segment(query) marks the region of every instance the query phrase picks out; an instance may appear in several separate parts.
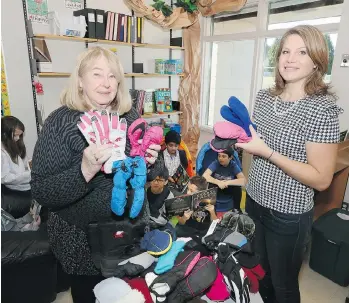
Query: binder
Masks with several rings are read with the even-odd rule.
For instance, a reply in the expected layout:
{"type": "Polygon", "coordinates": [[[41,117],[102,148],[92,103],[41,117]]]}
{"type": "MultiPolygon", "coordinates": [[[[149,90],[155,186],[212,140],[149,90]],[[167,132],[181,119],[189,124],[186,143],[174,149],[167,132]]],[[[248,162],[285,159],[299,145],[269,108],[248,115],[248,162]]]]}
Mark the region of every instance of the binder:
{"type": "Polygon", "coordinates": [[[96,16],[96,38],[99,39],[104,39],[105,37],[105,23],[104,16],[105,14],[104,10],[97,9],[95,10],[96,16]]]}
{"type": "Polygon", "coordinates": [[[136,42],[135,37],[135,18],[133,15],[131,18],[131,42],[134,43],[136,42]]]}
{"type": "Polygon", "coordinates": [[[122,41],[123,43],[124,39],[125,23],[125,16],[123,13],[121,19],[120,34],[120,41],[122,41]]]}
{"type": "Polygon", "coordinates": [[[144,17],[142,17],[141,20],[141,43],[144,43],[144,17]]]}
{"type": "Polygon", "coordinates": [[[137,17],[137,43],[141,43],[141,24],[140,17],[137,17]]]}
{"type": "Polygon", "coordinates": [[[119,14],[117,13],[115,13],[114,24],[114,28],[113,39],[111,39],[115,41],[117,40],[118,30],[118,24],[119,14]]]}
{"type": "Polygon", "coordinates": [[[121,41],[121,32],[122,18],[123,14],[119,13],[118,20],[117,35],[117,41],[121,41]]]}
{"type": "Polygon", "coordinates": [[[128,16],[126,15],[124,15],[124,37],[123,42],[127,42],[127,36],[128,20],[128,16]]]}
{"type": "Polygon", "coordinates": [[[132,26],[131,22],[131,18],[133,17],[129,16],[128,17],[128,23],[127,38],[127,42],[130,43],[131,43],[131,24],[132,26]]]}
{"type": "Polygon", "coordinates": [[[106,20],[107,20],[106,24],[105,39],[105,40],[109,40],[110,23],[111,19],[111,13],[109,10],[106,14],[106,20]]]}
{"type": "Polygon", "coordinates": [[[94,9],[88,8],[84,8],[84,9],[73,11],[73,16],[84,16],[86,21],[87,27],[87,31],[85,35],[85,38],[96,38],[96,13],[94,9]]]}
{"type": "Polygon", "coordinates": [[[109,31],[109,40],[113,40],[113,36],[114,24],[115,13],[113,12],[111,12],[110,26],[109,31]]]}

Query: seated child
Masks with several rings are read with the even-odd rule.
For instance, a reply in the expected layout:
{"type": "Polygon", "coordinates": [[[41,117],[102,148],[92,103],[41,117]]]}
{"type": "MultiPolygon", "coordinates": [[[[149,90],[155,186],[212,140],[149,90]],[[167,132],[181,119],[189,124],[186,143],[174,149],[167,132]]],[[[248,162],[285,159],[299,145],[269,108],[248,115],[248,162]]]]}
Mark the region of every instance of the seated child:
{"type": "Polygon", "coordinates": [[[245,186],[246,180],[244,175],[239,167],[236,163],[233,158],[233,152],[234,152],[232,148],[229,148],[219,153],[218,154],[218,159],[211,163],[211,164],[204,173],[203,176],[208,182],[217,186],[218,186],[216,206],[216,211],[218,219],[219,218],[223,217],[224,213],[231,210],[236,209],[240,209],[239,201],[234,201],[234,186],[245,186]]]}
{"type": "MultiPolygon", "coordinates": [[[[203,232],[205,234],[210,226],[211,222],[217,218],[215,211],[214,205],[209,204],[209,200],[207,205],[195,211],[189,211],[185,212],[183,216],[177,216],[176,218],[178,222],[176,226],[176,231],[178,236],[187,236],[193,233],[203,232]]],[[[191,178],[187,188],[187,194],[193,194],[200,191],[207,189],[207,182],[205,178],[200,176],[195,176],[191,178]]],[[[174,219],[171,220],[173,223],[174,219]]]]}
{"type": "Polygon", "coordinates": [[[174,197],[173,193],[169,189],[167,185],[169,176],[168,170],[165,166],[162,170],[158,170],[157,176],[150,182],[150,186],[147,190],[147,199],[149,204],[150,214],[150,218],[155,224],[160,225],[164,225],[167,223],[167,219],[165,217],[165,207],[164,202],[166,199],[170,199],[174,197]]]}
{"type": "Polygon", "coordinates": [[[187,169],[188,165],[188,161],[184,150],[178,150],[178,147],[181,141],[181,137],[180,134],[173,130],[171,130],[166,134],[165,139],[166,149],[162,152],[163,160],[164,158],[165,165],[169,172],[169,180],[170,182],[174,182],[173,178],[172,177],[176,172],[179,166],[182,165],[185,170],[187,169]]]}

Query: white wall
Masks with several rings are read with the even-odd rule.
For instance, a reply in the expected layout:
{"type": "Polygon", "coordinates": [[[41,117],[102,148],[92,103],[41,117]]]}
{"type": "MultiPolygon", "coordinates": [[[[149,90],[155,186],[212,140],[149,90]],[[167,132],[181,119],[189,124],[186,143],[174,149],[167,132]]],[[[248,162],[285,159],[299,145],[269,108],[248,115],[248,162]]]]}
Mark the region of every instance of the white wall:
{"type": "MultiPolygon", "coordinates": [[[[22,120],[26,127],[26,142],[29,156],[31,156],[37,138],[29,67],[22,4],[22,0],[12,0],[10,1],[2,1],[2,24],[14,24],[10,26],[2,26],[2,38],[9,90],[10,106],[12,114],[22,120]],[[16,18],[19,22],[13,22],[16,18]]],[[[74,67],[78,54],[85,50],[85,42],[46,40],[52,61],[52,68],[54,72],[71,72],[74,67]]],[[[44,90],[44,95],[38,97],[38,102],[43,105],[43,113],[44,119],[54,110],[60,106],[59,97],[61,92],[67,83],[68,78],[39,78],[44,90]]],[[[144,63],[144,72],[153,73],[155,68],[154,59],[161,58],[169,59],[169,49],[135,48],[135,63],[144,63]]],[[[145,20],[144,29],[144,42],[149,43],[170,45],[170,33],[146,20],[145,20]]],[[[131,11],[122,0],[87,0],[87,7],[108,10],[131,15],[131,11]]],[[[135,78],[135,89],[154,88],[169,88],[169,81],[167,77],[157,78],[135,78]]],[[[132,72],[131,55],[131,47],[103,43],[99,45],[108,48],[115,47],[126,72],[132,72]]],[[[56,11],[59,15],[72,14],[72,10],[65,8],[65,0],[48,0],[48,11],[56,11]]],[[[172,100],[178,100],[178,93],[179,77],[172,77],[172,100]]],[[[48,25],[38,24],[33,24],[34,34],[50,33],[48,25]]],[[[175,50],[171,53],[173,58],[183,58],[183,51],[175,50]]],[[[173,31],[173,37],[179,37],[183,34],[181,30],[173,31]]],[[[132,87],[132,78],[126,78],[128,88],[132,87]]],[[[174,121],[178,121],[178,117],[172,116],[174,121]]],[[[152,3],[152,0],[146,0],[145,3],[152,3]]]]}
{"type": "Polygon", "coordinates": [[[28,54],[27,49],[25,28],[23,15],[22,2],[21,0],[1,1],[1,22],[2,20],[1,35],[3,52],[3,56],[5,64],[8,87],[10,109],[13,116],[15,116],[23,122],[26,128],[25,136],[24,140],[27,148],[28,157],[31,158],[35,144],[37,139],[37,135],[31,84],[28,54]]]}
{"type": "MultiPolygon", "coordinates": [[[[341,130],[349,129],[349,92],[348,88],[349,80],[349,67],[339,67],[342,59],[342,54],[349,54],[349,1],[347,0],[343,4],[343,8],[341,21],[339,30],[337,43],[335,51],[335,55],[333,63],[332,76],[332,84],[335,91],[339,98],[337,104],[344,109],[344,113],[340,117],[340,122],[341,130]]],[[[349,202],[349,186],[347,186],[346,192],[345,196],[344,201],[349,202]]]]}

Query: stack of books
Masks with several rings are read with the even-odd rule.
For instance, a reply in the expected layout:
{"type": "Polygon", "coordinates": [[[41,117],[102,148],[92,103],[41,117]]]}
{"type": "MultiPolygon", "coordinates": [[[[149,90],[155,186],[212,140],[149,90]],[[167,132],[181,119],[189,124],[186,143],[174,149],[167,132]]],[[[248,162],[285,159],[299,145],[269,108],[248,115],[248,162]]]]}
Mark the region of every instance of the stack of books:
{"type": "Polygon", "coordinates": [[[85,9],[74,11],[73,16],[84,16],[86,20],[87,30],[85,38],[99,39],[104,40],[117,41],[129,43],[144,43],[144,18],[142,17],[131,16],[124,14],[96,9],[86,8],[85,9]]]}

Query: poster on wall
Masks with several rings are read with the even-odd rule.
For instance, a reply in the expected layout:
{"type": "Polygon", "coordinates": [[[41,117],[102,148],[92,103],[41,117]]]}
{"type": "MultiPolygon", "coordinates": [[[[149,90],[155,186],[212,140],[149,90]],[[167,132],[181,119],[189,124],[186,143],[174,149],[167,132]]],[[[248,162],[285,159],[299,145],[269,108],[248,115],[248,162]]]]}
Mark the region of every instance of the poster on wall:
{"type": "Polygon", "coordinates": [[[1,52],[1,116],[6,116],[11,115],[9,103],[8,91],[7,86],[6,75],[3,57],[3,55],[1,52]]]}
{"type": "Polygon", "coordinates": [[[83,9],[84,7],[83,0],[65,0],[65,7],[71,9],[83,9]]]}
{"type": "Polygon", "coordinates": [[[26,0],[27,2],[28,17],[31,22],[35,23],[48,24],[48,9],[47,0],[26,0]]]}

